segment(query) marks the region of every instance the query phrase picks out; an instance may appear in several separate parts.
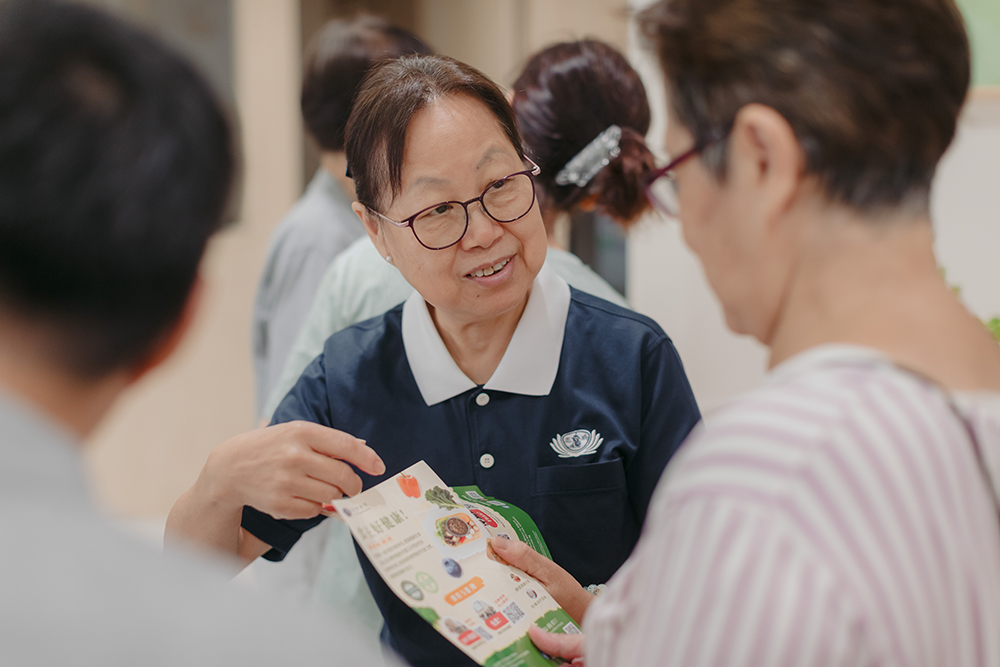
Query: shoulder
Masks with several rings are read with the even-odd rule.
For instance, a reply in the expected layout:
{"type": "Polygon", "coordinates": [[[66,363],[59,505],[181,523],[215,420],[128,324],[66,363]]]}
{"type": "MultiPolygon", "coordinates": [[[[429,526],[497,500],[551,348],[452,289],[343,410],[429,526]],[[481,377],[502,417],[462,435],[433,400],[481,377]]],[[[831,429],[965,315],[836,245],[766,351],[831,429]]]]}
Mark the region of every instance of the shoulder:
{"type": "Polygon", "coordinates": [[[382,314],[349,326],[331,335],[324,344],[323,361],[328,377],[332,372],[351,373],[357,372],[364,364],[385,362],[384,356],[402,351],[402,314],[403,304],[399,304],[382,314]]]}
{"type": "Polygon", "coordinates": [[[264,662],[323,665],[324,651],[338,650],[338,642],[323,640],[323,634],[333,631],[356,658],[363,658],[338,620],[322,620],[257,599],[227,584],[225,569],[189,554],[159,553],[124,534],[93,513],[34,508],[19,519],[27,533],[47,532],[15,552],[5,548],[5,565],[20,572],[0,600],[0,616],[6,619],[0,662],[18,664],[136,664],[254,664],[264,662]],[[39,636],[50,637],[51,642],[38,643],[39,636]]]}
{"type": "Polygon", "coordinates": [[[329,247],[339,252],[364,233],[360,222],[351,209],[340,202],[324,194],[322,189],[310,188],[296,203],[280,221],[271,237],[268,254],[270,262],[282,257],[323,254],[329,247]]]}
{"type": "Polygon", "coordinates": [[[328,307],[337,308],[350,324],[385,311],[403,301],[412,293],[413,289],[396,269],[382,258],[367,236],[361,236],[333,260],[322,280],[316,302],[323,301],[328,307]]]}
{"type": "Polygon", "coordinates": [[[703,496],[734,497],[787,509],[822,502],[840,503],[846,496],[906,483],[901,477],[905,462],[921,457],[931,459],[943,443],[932,435],[954,427],[947,404],[937,390],[886,364],[859,364],[823,366],[771,379],[765,384],[707,415],[678,454],[668,473],[669,483],[665,485],[674,501],[703,496]]]}
{"type": "Polygon", "coordinates": [[[568,339],[581,335],[593,335],[604,339],[605,343],[613,341],[630,342],[646,346],[666,345],[672,347],[672,342],[662,328],[653,319],[601,298],[572,287],[567,322],[566,335],[568,339]]]}
{"type": "Polygon", "coordinates": [[[342,291],[360,288],[371,288],[384,284],[393,272],[404,285],[405,281],[396,269],[390,265],[381,257],[373,244],[366,235],[362,235],[351,243],[330,265],[323,279],[323,285],[329,291],[342,291]]]}
{"type": "Polygon", "coordinates": [[[556,248],[550,247],[547,252],[546,260],[555,272],[574,288],[609,301],[623,307],[628,307],[627,303],[623,297],[614,287],[582,261],[579,257],[567,251],[556,248]]]}

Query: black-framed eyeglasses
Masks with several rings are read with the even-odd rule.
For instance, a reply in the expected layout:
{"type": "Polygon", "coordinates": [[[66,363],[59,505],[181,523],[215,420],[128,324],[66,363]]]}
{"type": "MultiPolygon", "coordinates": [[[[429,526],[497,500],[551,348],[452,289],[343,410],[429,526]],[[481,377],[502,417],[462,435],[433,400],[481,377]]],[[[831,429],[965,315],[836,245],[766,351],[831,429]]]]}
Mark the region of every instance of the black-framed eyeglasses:
{"type": "Polygon", "coordinates": [[[540,168],[525,156],[532,169],[514,173],[492,182],[479,196],[467,201],[446,201],[429,206],[401,221],[396,221],[376,211],[369,209],[374,214],[399,227],[409,227],[420,244],[431,250],[445,249],[458,243],[467,232],[469,221],[468,206],[478,201],[484,212],[493,220],[500,223],[509,223],[524,217],[531,210],[536,198],[533,176],[540,174],[540,168]]]}
{"type": "Polygon", "coordinates": [[[678,218],[680,213],[680,203],[674,172],[676,168],[686,161],[726,138],[731,130],[730,126],[711,133],[706,139],[696,142],[694,146],[671,161],[666,166],[656,169],[645,176],[644,181],[644,189],[649,202],[659,211],[672,218],[678,218]]]}

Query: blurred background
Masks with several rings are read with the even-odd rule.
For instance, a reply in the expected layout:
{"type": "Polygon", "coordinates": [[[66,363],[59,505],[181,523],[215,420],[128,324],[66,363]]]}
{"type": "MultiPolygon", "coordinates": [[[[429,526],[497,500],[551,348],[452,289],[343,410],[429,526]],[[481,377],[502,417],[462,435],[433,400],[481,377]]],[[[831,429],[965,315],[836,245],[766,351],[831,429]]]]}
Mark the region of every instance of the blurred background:
{"type": "MultiPolygon", "coordinates": [[[[238,222],[212,241],[205,262],[206,298],[192,332],[174,357],[129,393],[95,435],[86,455],[100,502],[116,517],[160,526],[173,502],[194,480],[209,453],[223,440],[255,426],[250,338],[252,304],[270,233],[300,194],[317,165],[318,150],[303,131],[298,104],[303,50],[313,34],[329,19],[369,12],[416,33],[439,52],[473,64],[504,86],[511,82],[529,55],[552,42],[592,36],[627,52],[644,78],[655,118],[648,142],[656,153],[664,130],[664,98],[652,60],[639,48],[627,17],[641,0],[446,0],[86,0],[132,18],[174,44],[201,68],[231,109],[242,136],[243,182],[238,222]]],[[[757,383],[766,369],[766,356],[758,343],[728,333],[696,261],[683,245],[677,225],[660,219],[645,220],[625,239],[614,225],[594,214],[572,221],[570,249],[625,294],[635,309],[655,318],[675,341],[704,412],[757,383]]],[[[1000,313],[1000,3],[996,0],[959,0],[973,40],[975,89],[963,117],[957,140],[946,156],[934,186],[933,209],[940,262],[972,311],[985,320],[1000,313]]]]}

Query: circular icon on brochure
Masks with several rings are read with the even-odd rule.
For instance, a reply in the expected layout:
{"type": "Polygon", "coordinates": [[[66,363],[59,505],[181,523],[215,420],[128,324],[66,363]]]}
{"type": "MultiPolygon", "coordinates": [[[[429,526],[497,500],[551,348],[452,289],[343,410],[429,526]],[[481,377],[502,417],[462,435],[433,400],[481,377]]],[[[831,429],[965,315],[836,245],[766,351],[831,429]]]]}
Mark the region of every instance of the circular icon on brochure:
{"type": "Polygon", "coordinates": [[[445,523],[445,528],[454,535],[459,537],[467,535],[470,531],[470,525],[458,517],[449,517],[445,523]]]}
{"type": "Polygon", "coordinates": [[[531,599],[535,599],[537,597],[537,593],[532,589],[527,589],[526,591],[526,595],[531,599]]]}
{"type": "Polygon", "coordinates": [[[521,582],[521,578],[515,574],[510,572],[510,576],[512,580],[516,583],[520,583],[521,582]]]}
{"type": "Polygon", "coordinates": [[[350,509],[344,507],[343,512],[347,517],[351,517],[352,515],[352,513],[350,509]]]}
{"type": "Polygon", "coordinates": [[[401,582],[401,587],[406,594],[417,601],[423,600],[424,594],[417,585],[410,581],[406,580],[401,582]]]}
{"type": "Polygon", "coordinates": [[[450,558],[444,558],[442,564],[447,574],[456,578],[461,577],[462,573],[462,569],[458,562],[450,558]]]}
{"type": "Polygon", "coordinates": [[[430,575],[421,571],[416,573],[415,577],[418,585],[425,590],[431,593],[434,593],[438,591],[438,586],[435,580],[430,575]]]}

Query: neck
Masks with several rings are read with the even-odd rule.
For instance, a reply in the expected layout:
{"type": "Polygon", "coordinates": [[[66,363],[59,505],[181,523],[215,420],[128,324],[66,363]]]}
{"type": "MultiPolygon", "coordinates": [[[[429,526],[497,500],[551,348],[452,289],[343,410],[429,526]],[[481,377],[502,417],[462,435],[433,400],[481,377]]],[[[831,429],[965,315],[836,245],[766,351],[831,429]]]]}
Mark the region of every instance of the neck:
{"type": "Polygon", "coordinates": [[[817,220],[807,226],[799,262],[792,270],[785,299],[769,340],[772,367],[813,346],[831,343],[855,344],[879,350],[897,362],[931,377],[952,389],[1000,389],[1000,348],[977,319],[971,316],[942,278],[933,251],[933,235],[930,222],[925,216],[873,221],[853,219],[842,212],[832,219],[817,220]]]}
{"type": "Polygon", "coordinates": [[[570,218],[569,213],[546,207],[540,207],[543,222],[546,232],[547,246],[561,250],[569,250],[570,232],[570,218]]]}
{"type": "Polygon", "coordinates": [[[324,169],[331,175],[350,200],[355,200],[355,192],[353,180],[346,176],[347,159],[345,152],[322,152],[320,156],[320,165],[324,169]]]}
{"type": "Polygon", "coordinates": [[[91,434],[128,384],[124,373],[93,380],[85,380],[66,372],[49,351],[58,343],[43,329],[13,321],[7,316],[0,319],[0,386],[13,395],[31,404],[82,440],[91,434]]]}
{"type": "Polygon", "coordinates": [[[465,322],[453,319],[428,304],[432,318],[445,345],[458,366],[472,381],[479,385],[485,384],[494,373],[504,355],[516,329],[528,299],[528,295],[518,306],[507,312],[486,322],[465,322]]]}

